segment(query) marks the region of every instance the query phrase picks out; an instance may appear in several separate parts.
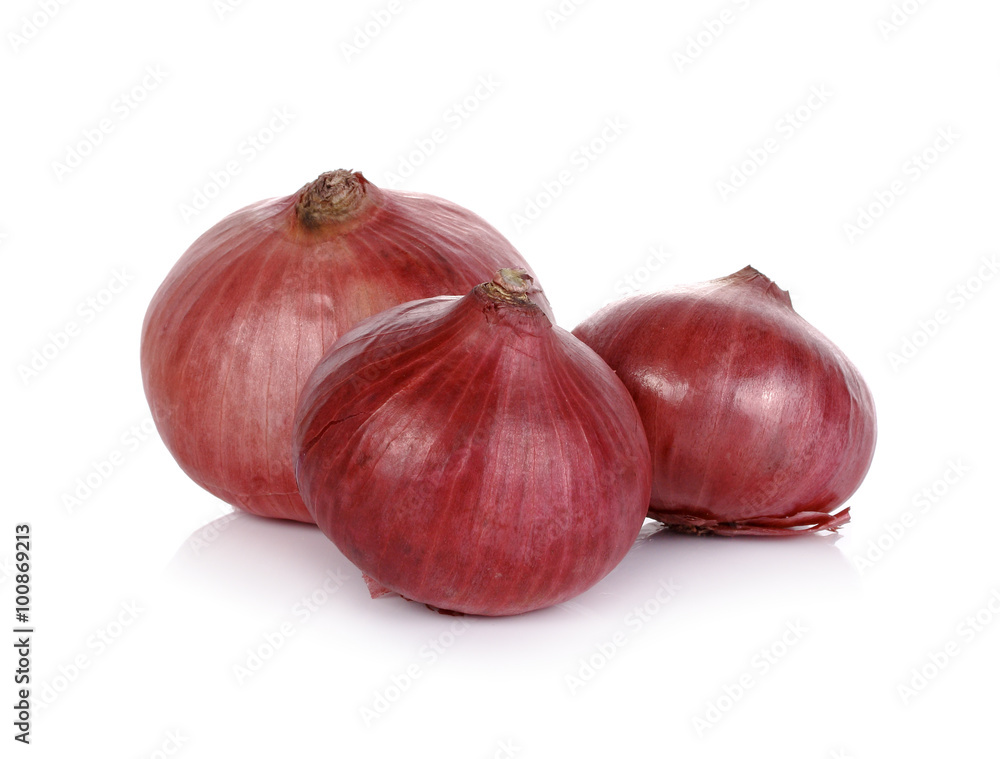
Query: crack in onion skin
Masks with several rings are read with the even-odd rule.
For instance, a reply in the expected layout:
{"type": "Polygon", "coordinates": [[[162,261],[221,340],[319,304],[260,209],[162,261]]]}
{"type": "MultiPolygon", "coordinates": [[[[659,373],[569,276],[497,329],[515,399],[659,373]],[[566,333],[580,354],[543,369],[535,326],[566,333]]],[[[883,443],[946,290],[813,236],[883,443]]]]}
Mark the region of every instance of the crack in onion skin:
{"type": "Polygon", "coordinates": [[[303,391],[296,420],[295,444],[299,489],[318,526],[364,574],[373,594],[389,590],[440,610],[492,616],[517,614],[560,603],[586,590],[610,572],[630,549],[643,523],[649,498],[651,473],[648,447],[634,403],[612,370],[590,349],[552,321],[505,273],[462,297],[442,297],[405,304],[368,319],[340,339],[318,365],[303,391]]]}
{"type": "MultiPolygon", "coordinates": [[[[141,366],[145,391],[157,429],[174,458],[195,482],[232,505],[261,516],[312,521],[296,489],[291,448],[292,425],[298,393],[326,349],[359,320],[406,301],[446,294],[462,295],[503,266],[528,266],[513,246],[481,217],[448,201],[427,195],[380,190],[355,171],[329,171],[291,196],[259,202],[231,214],[199,237],[173,268],[150,302],[142,329],[141,366]]],[[[548,311],[546,298],[536,289],[535,298],[548,311]]]]}
{"type": "Polygon", "coordinates": [[[644,423],[653,459],[653,482],[649,516],[680,530],[702,534],[787,536],[819,530],[835,530],[849,520],[849,508],[836,511],[858,488],[870,467],[876,440],[876,418],[873,397],[857,369],[830,340],[794,311],[788,293],[750,266],[727,277],[658,293],[634,296],[603,308],[572,331],[616,371],[635,400],[644,423]]]}

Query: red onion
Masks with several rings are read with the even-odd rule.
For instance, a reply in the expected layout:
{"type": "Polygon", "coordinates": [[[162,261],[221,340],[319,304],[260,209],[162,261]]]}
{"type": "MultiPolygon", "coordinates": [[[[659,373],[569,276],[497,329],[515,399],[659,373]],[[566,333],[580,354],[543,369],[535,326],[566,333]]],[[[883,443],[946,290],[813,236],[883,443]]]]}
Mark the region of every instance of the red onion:
{"type": "MultiPolygon", "coordinates": [[[[141,361],[145,390],[159,434],[179,464],[198,484],[233,505],[259,515],[311,521],[295,486],[291,444],[292,421],[298,393],[312,369],[337,337],[365,317],[409,300],[446,294],[463,294],[503,266],[527,266],[513,246],[479,216],[441,198],[378,189],[360,174],[341,170],[324,174],[292,195],[256,203],[228,216],[194,242],[170,272],[149,306],[142,332],[141,361]]],[[[549,308],[539,292],[535,301],[549,308]]]]}
{"type": "Polygon", "coordinates": [[[625,388],[601,358],[566,331],[554,326],[530,294],[531,277],[523,270],[506,270],[464,297],[442,297],[405,304],[368,319],[340,339],[319,364],[304,388],[296,420],[297,481],[306,504],[319,527],[372,582],[373,596],[384,588],[439,609],[486,615],[510,615],[544,607],[572,598],[601,579],[624,557],[641,529],[649,499],[650,475],[649,452],[638,414],[625,388]]]}
{"type": "Polygon", "coordinates": [[[877,434],[873,397],[859,373],[841,351],[793,310],[789,294],[750,266],[730,276],[661,293],[633,297],[605,307],[576,328],[573,333],[599,353],[618,374],[634,398],[643,420],[653,459],[653,482],[649,516],[677,528],[728,535],[790,535],[821,529],[834,530],[849,520],[849,508],[834,513],[859,486],[870,466],[877,434]]]}

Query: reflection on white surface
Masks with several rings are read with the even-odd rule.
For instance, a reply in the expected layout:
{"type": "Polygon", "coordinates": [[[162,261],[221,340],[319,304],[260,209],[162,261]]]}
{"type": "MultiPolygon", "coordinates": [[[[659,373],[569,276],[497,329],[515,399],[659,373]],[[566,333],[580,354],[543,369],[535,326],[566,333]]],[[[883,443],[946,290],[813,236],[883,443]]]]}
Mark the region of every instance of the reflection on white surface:
{"type": "MultiPolygon", "coordinates": [[[[552,677],[552,685],[574,692],[568,680],[579,662],[604,640],[623,634],[629,649],[657,654],[656,637],[702,635],[703,628],[753,623],[762,614],[779,626],[786,618],[852,593],[860,585],[856,571],[835,544],[836,538],[811,535],[794,538],[714,538],[676,534],[648,521],[624,561],[600,583],[567,603],[515,617],[452,617],[394,595],[372,600],[359,572],[315,526],[269,520],[238,513],[217,520],[193,533],[164,572],[168,587],[189,608],[203,603],[206,614],[218,617],[219,630],[239,618],[236,635],[245,651],[287,623],[289,638],[319,635],[331,642],[330,656],[343,647],[354,652],[353,659],[388,665],[396,658],[400,668],[441,656],[434,642],[454,631],[455,619],[463,619],[461,640],[452,641],[454,650],[491,677],[520,673],[534,677],[542,666],[563,676],[552,677]]],[[[364,694],[356,696],[355,711],[363,705],[364,694]]]]}
{"type": "MultiPolygon", "coordinates": [[[[619,566],[602,581],[570,602],[515,618],[500,618],[510,622],[544,618],[553,622],[566,616],[603,618],[617,609],[625,613],[635,601],[656,590],[658,581],[672,579],[683,587],[683,604],[753,603],[775,598],[806,601],[840,594],[860,588],[860,577],[836,544],[840,536],[811,534],[793,538],[721,538],[678,534],[647,520],[633,547],[619,566]]],[[[357,569],[341,553],[315,526],[262,518],[239,512],[223,516],[192,533],[169,564],[164,575],[175,587],[194,594],[226,594],[228,598],[240,597],[264,605],[293,603],[302,590],[321,582],[326,572],[347,574],[340,602],[358,608],[361,618],[389,614],[411,614],[410,606],[433,621],[438,615],[420,605],[411,603],[394,595],[372,601],[357,569]]]]}
{"type": "MultiPolygon", "coordinates": [[[[558,756],[559,740],[550,727],[598,718],[627,722],[641,715],[646,721],[665,710],[686,741],[697,737],[690,726],[732,678],[740,677],[761,646],[773,646],[790,624],[807,630],[786,659],[797,658],[799,670],[850,678],[835,656],[830,638],[844,633],[831,621],[859,589],[859,577],[832,537],[809,535],[793,538],[714,538],[674,534],[648,521],[630,552],[614,571],[586,593],[556,607],[507,618],[443,615],[394,595],[372,600],[358,571],[316,527],[236,513],[201,527],[183,544],[165,570],[162,606],[166,615],[180,620],[170,639],[186,639],[187,657],[166,668],[182,681],[186,670],[204,672],[237,703],[251,697],[280,702],[279,691],[320,693],[302,709],[355,743],[377,740],[398,750],[402,736],[431,724],[461,723],[453,742],[469,745],[471,735],[483,735],[483,755],[492,756],[491,744],[510,738],[532,745],[538,756],[558,756]],[[189,619],[197,619],[196,633],[187,628],[189,619]]],[[[792,694],[795,686],[781,685],[781,663],[759,683],[758,691],[728,724],[738,723],[792,694]]],[[[809,719],[797,728],[804,732],[822,727],[809,719]]],[[[728,730],[725,719],[710,729],[719,734],[728,730]]],[[[209,698],[199,708],[216,708],[209,698]]]]}

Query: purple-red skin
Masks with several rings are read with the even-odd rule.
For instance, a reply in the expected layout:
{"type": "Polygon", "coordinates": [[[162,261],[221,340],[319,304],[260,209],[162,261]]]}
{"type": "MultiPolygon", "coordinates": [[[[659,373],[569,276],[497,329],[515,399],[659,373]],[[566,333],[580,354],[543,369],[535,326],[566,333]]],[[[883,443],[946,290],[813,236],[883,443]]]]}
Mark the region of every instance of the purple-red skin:
{"type": "Polygon", "coordinates": [[[649,516],[675,528],[698,533],[790,536],[818,530],[835,530],[849,520],[849,507],[840,508],[863,481],[872,460],[876,439],[876,418],[873,397],[857,369],[835,345],[794,311],[788,293],[750,266],[730,276],[669,291],[631,297],[603,308],[572,331],[593,349],[618,373],[637,404],[652,452],[653,482],[649,516]]]}
{"type": "MultiPolygon", "coordinates": [[[[309,374],[332,343],[357,322],[389,307],[418,298],[465,293],[503,267],[528,267],[514,247],[481,217],[444,199],[419,194],[380,190],[359,174],[341,170],[324,174],[292,195],[256,203],[230,215],[199,237],[175,265],[149,304],[142,332],[141,367],[146,395],[160,436],[183,470],[202,487],[233,505],[260,516],[312,521],[296,489],[291,449],[292,423],[298,395],[309,374]]],[[[543,294],[535,298],[548,309],[543,294]]]]}
{"type": "Polygon", "coordinates": [[[649,452],[638,414],[624,386],[598,356],[566,331],[555,326],[529,296],[514,295],[509,303],[491,282],[461,298],[445,297],[405,304],[368,319],[340,339],[319,364],[303,391],[296,425],[297,479],[305,501],[318,526],[365,575],[373,594],[387,589],[441,610],[493,616],[517,614],[563,602],[592,586],[618,564],[632,545],[644,521],[650,486],[649,452]]]}

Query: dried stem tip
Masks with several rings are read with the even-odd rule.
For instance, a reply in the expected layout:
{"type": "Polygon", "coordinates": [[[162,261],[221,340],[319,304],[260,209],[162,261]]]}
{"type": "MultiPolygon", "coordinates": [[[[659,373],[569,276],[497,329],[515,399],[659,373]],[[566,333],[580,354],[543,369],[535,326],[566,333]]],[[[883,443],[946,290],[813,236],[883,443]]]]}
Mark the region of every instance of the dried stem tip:
{"type": "Polygon", "coordinates": [[[339,169],[324,173],[311,183],[301,189],[296,207],[296,213],[301,223],[308,228],[315,228],[326,224],[347,221],[359,213],[369,200],[368,195],[372,186],[360,173],[339,169]]]}
{"type": "Polygon", "coordinates": [[[537,307],[528,294],[536,291],[532,276],[524,268],[504,268],[497,271],[491,282],[481,285],[482,291],[491,299],[497,302],[512,305],[537,307]]]}
{"type": "Polygon", "coordinates": [[[756,287],[762,293],[772,298],[786,306],[792,308],[791,300],[788,292],[780,287],[768,277],[757,270],[753,267],[748,265],[739,271],[721,279],[725,281],[756,287]]]}

